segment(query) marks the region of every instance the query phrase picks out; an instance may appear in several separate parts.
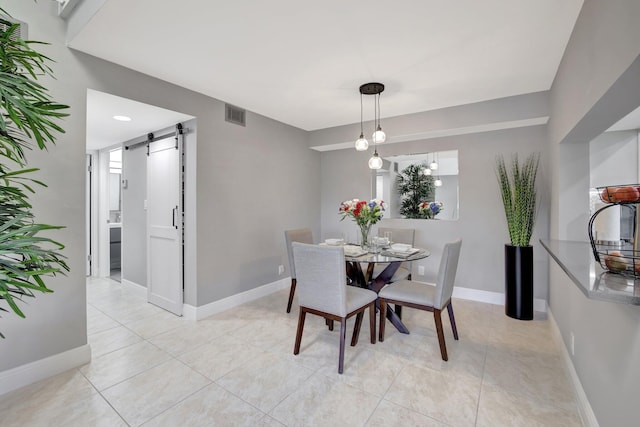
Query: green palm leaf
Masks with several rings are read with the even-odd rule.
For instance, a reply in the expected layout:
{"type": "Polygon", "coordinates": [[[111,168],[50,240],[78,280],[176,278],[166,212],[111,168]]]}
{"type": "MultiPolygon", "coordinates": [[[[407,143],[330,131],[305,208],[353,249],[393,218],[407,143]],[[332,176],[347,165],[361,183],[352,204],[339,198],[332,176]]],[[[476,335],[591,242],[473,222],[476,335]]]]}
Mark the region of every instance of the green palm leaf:
{"type": "MultiPolygon", "coordinates": [[[[41,76],[54,77],[48,64],[52,60],[31,48],[41,42],[26,41],[16,37],[18,25],[0,16],[0,71],[0,302],[5,301],[9,309],[18,316],[26,317],[18,304],[28,297],[34,297],[36,292],[53,292],[45,285],[44,278],[69,271],[65,256],[60,253],[65,248],[62,244],[41,234],[62,228],[62,227],[35,223],[28,196],[35,193],[35,186],[47,187],[44,183],[29,176],[39,169],[26,167],[25,152],[34,148],[47,149],[47,143],[55,143],[55,134],[65,132],[56,121],[68,115],[65,111],[68,106],[57,103],[50,99],[47,89],[36,81],[41,76]]],[[[5,307],[0,306],[0,311],[9,312],[5,307]]],[[[0,7],[0,13],[7,13],[0,7]]]]}

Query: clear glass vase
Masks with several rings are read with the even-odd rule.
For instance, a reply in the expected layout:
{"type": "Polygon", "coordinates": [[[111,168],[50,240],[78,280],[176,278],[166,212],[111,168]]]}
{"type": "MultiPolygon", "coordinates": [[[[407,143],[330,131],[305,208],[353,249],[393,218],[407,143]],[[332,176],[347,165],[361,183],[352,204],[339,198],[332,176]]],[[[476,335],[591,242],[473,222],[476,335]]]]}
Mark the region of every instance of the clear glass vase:
{"type": "Polygon", "coordinates": [[[360,230],[361,234],[360,241],[360,245],[363,250],[368,250],[369,246],[370,231],[371,231],[372,224],[370,223],[368,224],[360,224],[360,230]]]}

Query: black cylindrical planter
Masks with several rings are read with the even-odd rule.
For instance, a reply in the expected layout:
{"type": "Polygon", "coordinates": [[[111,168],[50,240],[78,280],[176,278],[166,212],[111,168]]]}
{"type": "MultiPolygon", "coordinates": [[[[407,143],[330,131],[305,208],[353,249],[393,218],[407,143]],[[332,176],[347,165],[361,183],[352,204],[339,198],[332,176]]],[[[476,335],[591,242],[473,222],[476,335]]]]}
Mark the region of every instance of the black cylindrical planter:
{"type": "Polygon", "coordinates": [[[505,245],[505,314],[510,317],[521,320],[533,320],[533,246],[519,246],[505,245]]]}

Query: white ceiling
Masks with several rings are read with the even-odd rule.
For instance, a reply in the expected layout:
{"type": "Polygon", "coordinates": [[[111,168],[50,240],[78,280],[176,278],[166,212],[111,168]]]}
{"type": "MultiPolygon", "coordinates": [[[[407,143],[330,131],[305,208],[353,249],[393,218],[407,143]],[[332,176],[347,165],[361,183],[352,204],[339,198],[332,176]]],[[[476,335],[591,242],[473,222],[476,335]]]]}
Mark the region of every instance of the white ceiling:
{"type": "Polygon", "coordinates": [[[97,150],[125,142],[134,138],[144,136],[151,132],[175,125],[179,122],[184,122],[194,117],[187,115],[127,99],[93,90],[87,90],[87,140],[86,149],[91,150],[97,150]],[[128,122],[113,120],[114,115],[129,116],[132,120],[128,122]]]}
{"type": "MultiPolygon", "coordinates": [[[[369,81],[380,81],[387,86],[381,98],[382,118],[549,89],[582,5],[582,0],[459,0],[455,1],[411,0],[396,2],[381,0],[330,0],[310,2],[296,0],[248,1],[184,0],[177,2],[153,0],[106,0],[104,5],[69,44],[73,48],[202,93],[306,130],[312,130],[357,122],[361,119],[358,86],[369,81]]],[[[365,121],[373,117],[373,104],[365,102],[365,121]]]]}

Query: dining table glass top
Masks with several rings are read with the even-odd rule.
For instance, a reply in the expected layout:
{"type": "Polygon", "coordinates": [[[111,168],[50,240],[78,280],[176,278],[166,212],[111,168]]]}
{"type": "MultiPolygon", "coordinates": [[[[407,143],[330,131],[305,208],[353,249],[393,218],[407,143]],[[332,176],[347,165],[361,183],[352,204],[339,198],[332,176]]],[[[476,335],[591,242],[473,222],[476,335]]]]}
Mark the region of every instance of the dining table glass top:
{"type": "Polygon", "coordinates": [[[426,249],[414,248],[414,250],[406,253],[396,253],[384,248],[374,251],[364,251],[359,246],[353,245],[345,245],[345,260],[349,262],[385,263],[411,261],[419,260],[429,256],[430,252],[426,249]]]}

